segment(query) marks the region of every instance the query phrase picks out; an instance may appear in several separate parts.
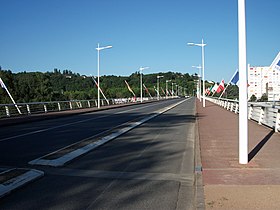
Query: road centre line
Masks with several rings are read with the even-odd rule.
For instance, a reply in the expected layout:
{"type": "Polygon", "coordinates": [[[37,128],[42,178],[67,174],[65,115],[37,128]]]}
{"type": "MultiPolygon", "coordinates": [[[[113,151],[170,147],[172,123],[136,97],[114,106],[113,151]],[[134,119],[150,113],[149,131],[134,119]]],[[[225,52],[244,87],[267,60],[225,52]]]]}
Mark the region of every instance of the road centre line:
{"type": "MultiPolygon", "coordinates": [[[[44,129],[42,129],[26,133],[14,136],[8,137],[1,139],[0,138],[0,142],[4,142],[5,141],[22,137],[35,134],[44,132],[60,128],[65,127],[72,125],[73,125],[90,121],[98,119],[100,119],[108,117],[109,116],[100,116],[98,117],[92,118],[78,121],[65,124],[48,128],[44,129]]],[[[115,115],[125,113],[131,111],[140,110],[145,108],[150,107],[157,105],[158,104],[152,104],[147,106],[135,108],[127,110],[114,113],[111,115],[115,115]]]]}

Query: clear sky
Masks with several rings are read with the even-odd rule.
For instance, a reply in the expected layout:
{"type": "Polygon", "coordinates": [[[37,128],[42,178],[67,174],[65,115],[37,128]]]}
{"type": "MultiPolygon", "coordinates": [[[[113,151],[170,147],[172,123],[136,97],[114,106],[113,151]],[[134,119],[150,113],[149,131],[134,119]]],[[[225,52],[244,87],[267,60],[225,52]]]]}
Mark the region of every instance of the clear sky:
{"type": "MultiPolygon", "coordinates": [[[[222,79],[229,80],[238,66],[238,49],[237,0],[0,0],[0,64],[3,69],[9,69],[14,72],[27,71],[51,71],[55,68],[62,70],[67,69],[77,73],[89,75],[97,75],[97,53],[95,49],[99,42],[101,46],[112,45],[113,48],[101,51],[100,75],[129,75],[138,70],[140,66],[150,66],[142,73],[151,73],[172,71],[192,74],[198,71],[190,66],[201,64],[201,47],[188,47],[187,42],[200,43],[202,38],[207,45],[205,49],[205,79],[219,82],[222,79]]],[[[254,66],[269,66],[280,49],[280,29],[279,25],[280,15],[280,0],[246,0],[247,29],[247,62],[254,66]]]]}

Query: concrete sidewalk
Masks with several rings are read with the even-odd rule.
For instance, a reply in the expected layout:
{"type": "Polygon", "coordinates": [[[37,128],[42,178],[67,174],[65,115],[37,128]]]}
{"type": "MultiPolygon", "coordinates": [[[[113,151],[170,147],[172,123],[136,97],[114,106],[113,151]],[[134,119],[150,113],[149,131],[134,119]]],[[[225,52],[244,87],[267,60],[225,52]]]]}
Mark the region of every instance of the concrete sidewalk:
{"type": "Polygon", "coordinates": [[[234,209],[238,210],[259,209],[280,209],[280,201],[279,197],[280,191],[280,134],[272,132],[272,129],[259,125],[255,122],[249,121],[249,158],[250,162],[246,165],[239,164],[238,155],[238,115],[224,109],[210,102],[206,101],[206,106],[204,109],[201,103],[197,100],[197,110],[199,129],[199,135],[201,155],[203,184],[204,185],[205,205],[206,209],[224,209],[229,210],[234,209]]]}

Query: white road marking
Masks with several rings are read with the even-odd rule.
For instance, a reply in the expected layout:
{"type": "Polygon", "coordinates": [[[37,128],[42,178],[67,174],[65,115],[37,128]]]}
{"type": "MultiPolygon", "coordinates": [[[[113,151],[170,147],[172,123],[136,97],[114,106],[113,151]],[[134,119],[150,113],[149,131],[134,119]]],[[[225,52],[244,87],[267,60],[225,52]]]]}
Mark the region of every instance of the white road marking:
{"type": "MultiPolygon", "coordinates": [[[[46,157],[50,155],[60,151],[68,147],[69,145],[63,148],[51,153],[38,158],[29,162],[29,164],[34,165],[45,165],[52,166],[56,167],[65,165],[68,162],[102,145],[116,138],[125,133],[146,122],[171,109],[184,102],[189,99],[184,99],[186,100],[181,101],[169,106],[159,110],[155,113],[138,121],[130,123],[128,123],[128,126],[124,128],[114,131],[106,136],[102,137],[101,139],[96,142],[91,143],[83,147],[79,148],[64,155],[58,158],[54,159],[47,159],[46,157]]],[[[78,142],[71,145],[70,146],[81,142],[81,141],[78,142]]],[[[82,140],[83,141],[87,139],[82,140]]]]}

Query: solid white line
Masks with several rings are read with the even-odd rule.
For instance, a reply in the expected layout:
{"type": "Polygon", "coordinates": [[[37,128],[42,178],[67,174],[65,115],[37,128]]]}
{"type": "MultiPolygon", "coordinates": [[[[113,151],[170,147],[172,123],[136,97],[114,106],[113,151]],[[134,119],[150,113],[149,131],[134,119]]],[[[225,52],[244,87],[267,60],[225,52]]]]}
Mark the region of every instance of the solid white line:
{"type": "MultiPolygon", "coordinates": [[[[29,164],[34,165],[47,165],[56,167],[58,166],[62,166],[68,162],[86,153],[112,140],[133,129],[138,126],[150,120],[167,111],[186,101],[187,99],[184,100],[157,111],[156,113],[141,120],[136,122],[131,123],[130,125],[126,127],[116,131],[108,135],[103,137],[102,139],[87,145],[81,148],[79,148],[56,159],[48,160],[50,159],[43,159],[48,156],[64,149],[65,148],[70,147],[68,146],[67,146],[54,152],[48,154],[36,159],[29,162],[29,164]]],[[[82,141],[72,144],[73,145],[78,143],[82,141]]]]}

